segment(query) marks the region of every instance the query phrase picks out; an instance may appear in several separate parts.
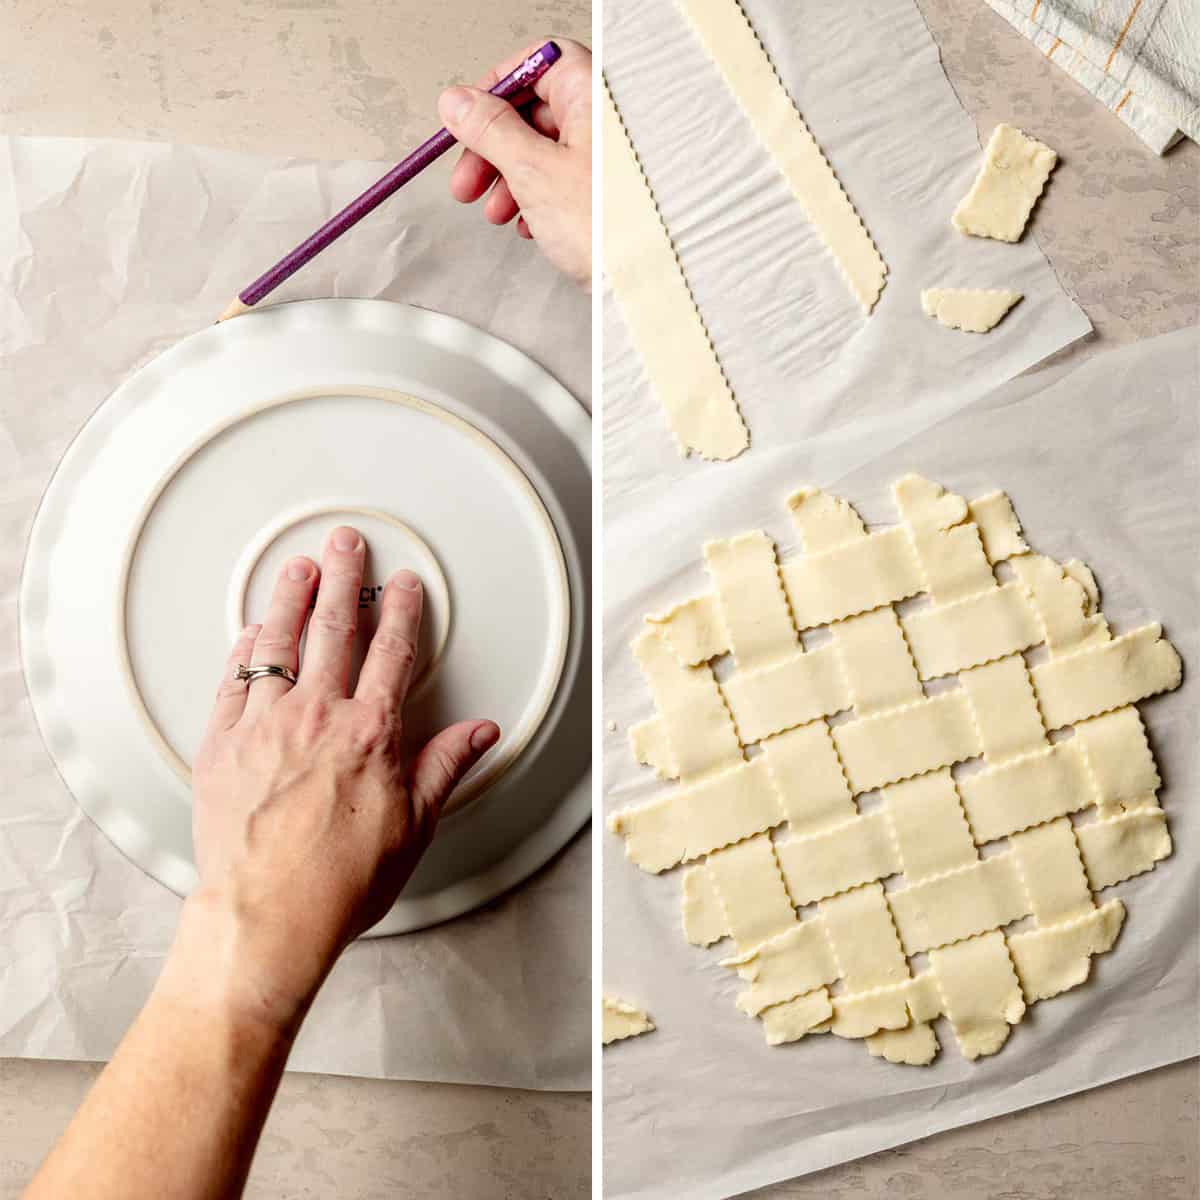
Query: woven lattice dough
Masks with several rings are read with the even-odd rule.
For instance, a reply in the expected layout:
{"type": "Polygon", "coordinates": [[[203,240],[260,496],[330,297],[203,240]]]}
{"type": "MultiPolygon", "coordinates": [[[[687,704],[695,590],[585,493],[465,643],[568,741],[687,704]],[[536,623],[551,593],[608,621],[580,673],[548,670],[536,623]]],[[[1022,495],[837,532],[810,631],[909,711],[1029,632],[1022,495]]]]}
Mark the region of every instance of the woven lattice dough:
{"type": "Polygon", "coordinates": [[[1156,794],[1160,781],[1136,703],[1180,684],[1181,660],[1155,623],[1115,637],[1104,619],[1092,573],[1079,562],[1059,564],[1029,550],[1007,495],[996,493],[969,502],[916,475],[893,487],[900,523],[871,533],[848,503],[807,488],[787,500],[804,552],[779,559],[771,539],[758,531],[704,546],[713,590],[649,618],[633,649],[655,700],[656,715],[630,731],[635,756],[670,782],[651,803],[617,813],[609,820],[634,864],[654,873],[688,862],[683,875],[683,932],[693,945],[732,944],[722,961],[746,982],[737,1007],[763,1023],[767,1043],[779,1045],[819,1031],[866,1039],[870,1052],[894,1062],[928,1064],[939,1047],[930,1021],[945,1015],[968,1059],[997,1052],[1029,1005],[1085,982],[1093,955],[1111,949],[1125,916],[1119,899],[1098,904],[1092,893],[1152,868],[1172,847],[1156,794]],[[808,651],[799,632],[827,627],[829,640],[808,651]],[[710,663],[728,654],[734,668],[719,681],[710,663]],[[915,973],[910,958],[926,953],[928,967],[915,973]]]}

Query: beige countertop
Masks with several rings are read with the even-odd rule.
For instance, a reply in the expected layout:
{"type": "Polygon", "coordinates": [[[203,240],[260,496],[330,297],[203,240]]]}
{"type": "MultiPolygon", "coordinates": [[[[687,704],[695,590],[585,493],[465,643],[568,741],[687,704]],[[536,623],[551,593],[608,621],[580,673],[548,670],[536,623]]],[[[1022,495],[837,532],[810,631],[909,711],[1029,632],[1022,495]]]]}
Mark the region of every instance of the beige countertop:
{"type": "MultiPolygon", "coordinates": [[[[252,151],[330,157],[387,157],[408,148],[429,130],[429,113],[410,102],[546,33],[589,40],[588,0],[445,0],[439,5],[369,0],[210,0],[203,7],[171,0],[9,0],[0,9],[0,132],[154,138],[252,151]]],[[[1124,127],[977,0],[918,0],[940,46],[951,83],[985,135],[997,120],[1010,119],[1053,144],[1063,159],[1032,226],[1060,277],[1096,325],[1097,337],[1063,353],[1076,357],[1195,323],[1200,315],[1200,149],[1189,144],[1158,160],[1124,127]]],[[[246,1193],[254,1200],[471,1196],[480,1199],[589,1196],[590,1103],[586,1096],[295,1075],[285,1078],[246,1193]]],[[[834,1196],[1046,1200],[1089,1196],[1191,1198],[1200,1188],[1197,1063],[1190,1062],[908,1146],[758,1193],[762,1197],[834,1196]]],[[[100,1069],[92,1064],[0,1061],[0,1198],[16,1197],[100,1069]]]]}

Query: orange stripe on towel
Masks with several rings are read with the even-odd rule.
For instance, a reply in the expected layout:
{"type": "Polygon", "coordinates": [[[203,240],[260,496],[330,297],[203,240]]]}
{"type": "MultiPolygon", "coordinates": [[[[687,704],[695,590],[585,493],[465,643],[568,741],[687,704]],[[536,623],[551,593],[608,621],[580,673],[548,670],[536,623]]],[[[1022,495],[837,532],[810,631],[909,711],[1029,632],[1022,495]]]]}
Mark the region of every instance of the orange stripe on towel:
{"type": "Polygon", "coordinates": [[[1104,70],[1107,74],[1115,58],[1141,5],[1142,0],[1135,0],[1126,20],[1107,59],[1104,70]]]}

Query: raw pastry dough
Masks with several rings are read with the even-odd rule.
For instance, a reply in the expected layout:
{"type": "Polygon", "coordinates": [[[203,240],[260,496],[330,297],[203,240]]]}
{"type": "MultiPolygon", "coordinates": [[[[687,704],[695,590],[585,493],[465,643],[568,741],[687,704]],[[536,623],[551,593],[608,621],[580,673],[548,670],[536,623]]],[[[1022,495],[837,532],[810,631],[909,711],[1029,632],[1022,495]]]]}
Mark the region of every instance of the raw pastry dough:
{"type": "Polygon", "coordinates": [[[609,235],[605,238],[605,271],[649,377],[663,405],[682,454],[694,450],[706,459],[732,459],[748,446],[748,434],[635,151],[607,88],[604,106],[604,183],[609,235]]]}
{"type": "Polygon", "coordinates": [[[652,1031],[656,1028],[652,1020],[643,1012],[635,1007],[620,1000],[604,996],[602,1000],[602,1041],[604,1045],[652,1031]]]}
{"type": "Polygon", "coordinates": [[[865,1039],[870,1053],[894,1063],[926,1064],[939,1050],[930,1021],[944,1014],[968,1059],[997,1052],[1028,1006],[1085,982],[1092,957],[1113,947],[1125,913],[1118,899],[1098,907],[1092,893],[1150,869],[1172,851],[1165,815],[1156,801],[1161,780],[1135,703],[1180,683],[1180,659],[1156,623],[1114,637],[1100,611],[1096,581],[1081,563],[1059,564],[1030,551],[1008,497],[997,491],[969,503],[917,475],[893,485],[901,524],[870,533],[849,504],[813,489],[800,489],[787,502],[805,552],[778,560],[772,540],[759,531],[708,544],[703,551],[714,589],[651,619],[633,647],[659,712],[630,732],[636,757],[675,783],[650,802],[609,819],[634,863],[656,873],[684,860],[683,932],[697,946],[731,938],[737,951],[721,960],[745,982],[737,1007],[760,1021],[772,1046],[822,1032],[865,1039]],[[799,632],[820,624],[829,628],[828,642],[806,651],[799,632]],[[992,568],[1011,560],[1015,580],[1001,584],[992,568]],[[894,605],[913,595],[930,601],[901,615],[894,605]],[[930,969],[915,974],[908,958],[925,951],[930,969]],[[718,678],[709,662],[727,654],[731,671],[718,678]],[[1040,645],[1046,656],[1030,668],[1024,652],[1040,645]],[[1047,733],[1065,726],[1075,735],[1051,744],[1047,733]],[[922,679],[956,681],[925,694],[922,679]],[[1074,824],[1070,816],[1091,809],[1096,818],[1074,824]],[[951,772],[967,759],[978,769],[951,772]]]}
{"type": "Polygon", "coordinates": [[[977,333],[986,333],[992,329],[1022,297],[1022,293],[1009,290],[942,288],[932,288],[921,291],[921,303],[924,313],[950,328],[977,333]]]}
{"type": "Polygon", "coordinates": [[[1000,124],[995,128],[986,148],[982,167],[970,190],[951,217],[954,227],[964,234],[1013,242],[1020,239],[1030,214],[1058,158],[1054,150],[1007,124],[1000,124]]]}
{"type": "Polygon", "coordinates": [[[809,218],[834,257],[850,289],[866,313],[871,311],[884,285],[887,268],[861,220],[788,93],[738,0],[680,0],[682,7],[705,48],[715,62],[759,138],[773,158],[809,218]]]}

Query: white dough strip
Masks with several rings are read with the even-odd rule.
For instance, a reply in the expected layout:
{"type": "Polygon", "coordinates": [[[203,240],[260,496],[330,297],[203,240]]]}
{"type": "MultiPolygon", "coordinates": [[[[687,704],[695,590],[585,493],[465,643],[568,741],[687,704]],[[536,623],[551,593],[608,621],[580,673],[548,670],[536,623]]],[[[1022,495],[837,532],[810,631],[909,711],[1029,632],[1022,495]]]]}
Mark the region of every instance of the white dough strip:
{"type": "Polygon", "coordinates": [[[625,838],[626,852],[629,859],[644,870],[655,874],[769,829],[783,818],[765,759],[760,758],[705,777],[691,786],[680,786],[648,804],[614,813],[609,820],[609,830],[625,838]]]}
{"type": "Polygon", "coordinates": [[[884,286],[887,268],[864,225],[781,80],[766,51],[737,0],[680,0],[680,5],[765,148],[769,152],[808,217],[834,257],[852,294],[867,314],[873,308],[884,286]]]}
{"type": "Polygon", "coordinates": [[[748,446],[749,436],[687,282],[653,194],[607,87],[604,100],[604,198],[610,219],[606,221],[605,273],[682,452],[695,451],[705,458],[724,460],[736,457],[748,446]]]}
{"type": "Polygon", "coordinates": [[[1054,730],[1138,701],[1178,686],[1182,675],[1182,665],[1177,650],[1163,638],[1161,625],[1153,623],[1116,638],[1102,646],[1051,659],[1032,668],[1031,676],[1047,729],[1054,730]]]}
{"type": "Polygon", "coordinates": [[[1042,626],[1021,585],[1011,584],[978,592],[953,603],[924,610],[900,620],[922,681],[952,674],[1025,650],[1044,641],[1042,626]]]}

